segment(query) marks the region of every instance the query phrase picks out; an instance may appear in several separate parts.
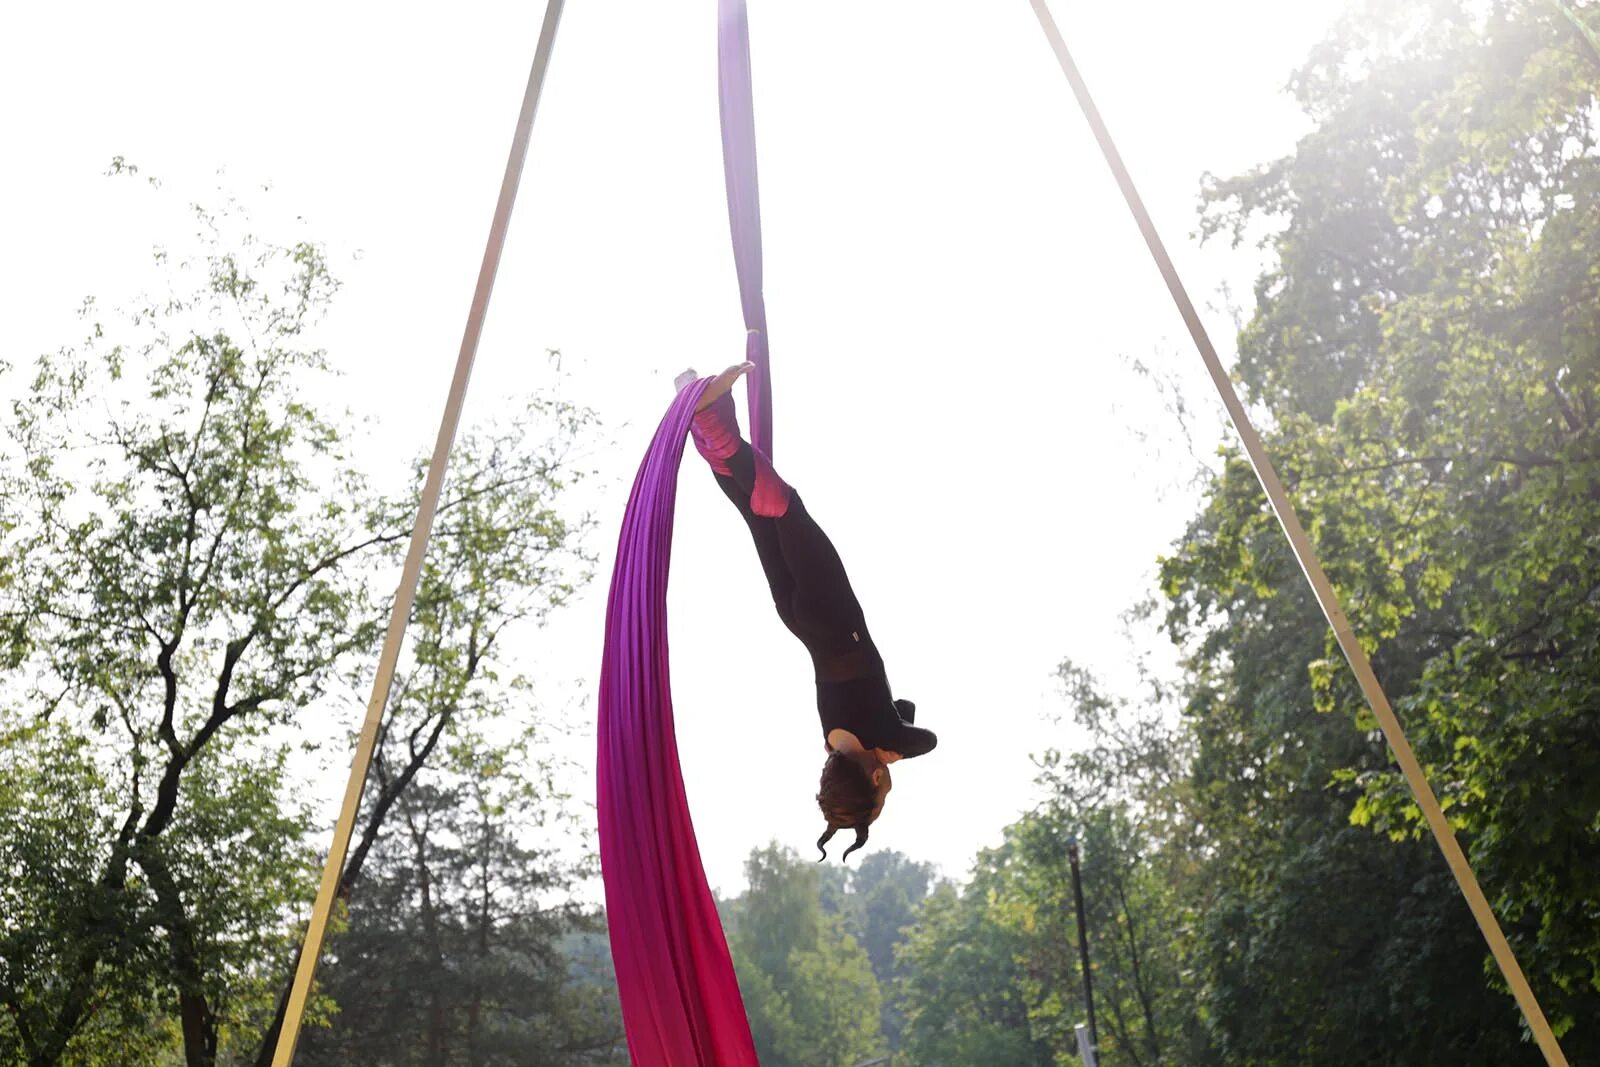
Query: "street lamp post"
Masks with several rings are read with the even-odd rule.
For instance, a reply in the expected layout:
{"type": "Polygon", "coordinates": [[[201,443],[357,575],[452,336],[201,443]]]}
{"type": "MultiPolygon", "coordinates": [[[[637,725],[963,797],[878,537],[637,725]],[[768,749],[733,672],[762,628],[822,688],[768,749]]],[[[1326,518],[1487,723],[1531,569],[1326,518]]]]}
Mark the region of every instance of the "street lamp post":
{"type": "Polygon", "coordinates": [[[1080,873],[1078,843],[1074,835],[1068,838],[1067,847],[1071,871],[1076,913],[1078,936],[1087,1014],[1089,1045],[1091,1052],[1097,1057],[1098,1051],[1098,1038],[1094,1007],[1089,947],[1080,873]]]}

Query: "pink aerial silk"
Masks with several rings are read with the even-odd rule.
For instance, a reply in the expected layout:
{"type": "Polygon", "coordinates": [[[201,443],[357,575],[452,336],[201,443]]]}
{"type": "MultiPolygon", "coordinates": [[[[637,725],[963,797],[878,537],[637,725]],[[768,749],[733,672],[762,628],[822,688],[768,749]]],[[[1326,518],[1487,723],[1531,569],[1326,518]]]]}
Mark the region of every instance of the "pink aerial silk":
{"type": "MultiPolygon", "coordinates": [[[[681,391],[663,418],[637,474],[625,512],[609,596],[598,708],[597,808],[608,923],[626,1035],[633,1064],[639,1067],[759,1067],[731,960],[699,854],[677,754],[670,686],[666,600],[678,472],[695,406],[706,385],[703,380],[681,391]]],[[[730,221],[746,329],[746,358],[757,365],[748,380],[751,442],[771,455],[771,394],[764,308],[746,0],[719,0],[719,88],[730,221]]],[[[758,482],[757,494],[774,489],[758,482]]]]}
{"type": "Polygon", "coordinates": [[[608,603],[598,716],[598,806],[600,845],[611,945],[631,1060],[640,1067],[739,1067],[758,1064],[731,961],[696,843],[676,747],[669,675],[666,599],[678,471],[694,406],[706,384],[702,381],[682,391],[663,418],[636,477],[623,522],[608,603]]]}

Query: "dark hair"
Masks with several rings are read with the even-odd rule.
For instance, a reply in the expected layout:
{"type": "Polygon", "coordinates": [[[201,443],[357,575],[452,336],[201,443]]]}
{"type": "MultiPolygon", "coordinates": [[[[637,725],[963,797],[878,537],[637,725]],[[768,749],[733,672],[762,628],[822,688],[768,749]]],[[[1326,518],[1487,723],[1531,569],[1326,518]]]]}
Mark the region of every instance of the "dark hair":
{"type": "Polygon", "coordinates": [[[839,828],[855,828],[856,840],[841,856],[842,861],[867,842],[871,817],[877,806],[877,791],[870,774],[855,761],[835,751],[829,755],[822,770],[817,801],[827,821],[827,828],[817,843],[822,856],[818,862],[826,858],[825,845],[839,828]]]}

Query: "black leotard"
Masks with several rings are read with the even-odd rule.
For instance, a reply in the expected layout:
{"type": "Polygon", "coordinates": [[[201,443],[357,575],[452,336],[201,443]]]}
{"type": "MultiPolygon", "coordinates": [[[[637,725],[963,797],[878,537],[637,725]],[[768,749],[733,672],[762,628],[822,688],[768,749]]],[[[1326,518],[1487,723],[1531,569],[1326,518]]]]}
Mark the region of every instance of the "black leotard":
{"type": "Polygon", "coordinates": [[[788,511],[776,520],[755,515],[750,506],[750,493],[754,483],[754,457],[747,442],[728,461],[733,477],[718,475],[716,480],[748,524],[780,618],[808,650],[815,667],[818,709],[825,740],[831,729],[844,729],[855,735],[865,748],[880,748],[909,758],[930,752],[938,744],[934,732],[913,725],[914,704],[893,699],[881,657],[873,642],[837,551],[792,489],[788,511]]]}

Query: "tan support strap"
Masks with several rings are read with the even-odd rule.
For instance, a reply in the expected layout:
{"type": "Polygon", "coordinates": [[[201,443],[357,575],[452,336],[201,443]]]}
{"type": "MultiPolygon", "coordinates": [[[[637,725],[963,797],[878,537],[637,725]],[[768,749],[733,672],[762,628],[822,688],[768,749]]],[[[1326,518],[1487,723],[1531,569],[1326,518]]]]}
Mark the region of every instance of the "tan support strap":
{"type": "Polygon", "coordinates": [[[1270,503],[1403,772],[1413,794],[1549,1066],[1566,1067],[1568,1063],[1504,935],[1369,663],[1271,462],[1207,334],[1044,0],[1030,0],[1035,12],[1162,275],[1234,425],[1270,503]]]}
{"type": "Polygon", "coordinates": [[[390,691],[453,444],[524,165],[539,100],[564,0],[548,0],[547,6],[454,373],[420,501],[400,584],[395,598],[348,784],[321,880],[272,1062],[273,1067],[288,1067],[292,1063],[326,927],[339,886],[361,796],[390,691]]]}

